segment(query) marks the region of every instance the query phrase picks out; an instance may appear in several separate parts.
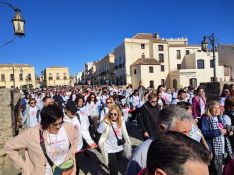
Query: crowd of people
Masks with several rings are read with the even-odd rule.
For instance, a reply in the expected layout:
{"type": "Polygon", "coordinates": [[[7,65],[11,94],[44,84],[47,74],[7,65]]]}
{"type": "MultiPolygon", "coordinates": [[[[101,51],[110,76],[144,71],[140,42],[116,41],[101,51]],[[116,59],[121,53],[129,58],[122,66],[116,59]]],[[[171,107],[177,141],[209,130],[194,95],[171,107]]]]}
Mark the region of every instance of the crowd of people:
{"type": "Polygon", "coordinates": [[[210,100],[206,98],[205,89],[201,86],[195,89],[192,85],[179,89],[166,89],[163,85],[159,85],[157,89],[147,88],[141,85],[134,90],[130,83],[126,88],[114,86],[97,87],[83,86],[74,86],[52,87],[41,89],[33,89],[21,91],[22,98],[17,120],[18,127],[22,130],[17,136],[8,140],[5,144],[5,151],[15,166],[22,169],[22,175],[55,175],[59,174],[74,175],[80,173],[80,162],[84,161],[88,149],[96,149],[100,152],[110,175],[117,175],[119,170],[119,162],[124,157],[129,160],[125,174],[130,175],[193,175],[197,174],[208,175],[234,175],[234,161],[233,157],[234,145],[234,85],[224,85],[219,101],[210,100]],[[136,148],[132,150],[132,145],[129,134],[132,124],[137,125],[143,142],[136,148]],[[25,149],[25,159],[18,153],[20,149],[25,149]]]}

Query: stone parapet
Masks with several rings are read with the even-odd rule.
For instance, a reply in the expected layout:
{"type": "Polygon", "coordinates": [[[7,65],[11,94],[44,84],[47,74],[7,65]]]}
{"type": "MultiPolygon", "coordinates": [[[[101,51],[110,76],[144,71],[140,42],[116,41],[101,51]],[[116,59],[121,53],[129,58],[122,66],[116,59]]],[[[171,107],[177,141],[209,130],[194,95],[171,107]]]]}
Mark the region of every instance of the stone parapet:
{"type": "Polygon", "coordinates": [[[20,98],[20,94],[18,93],[14,93],[14,91],[10,89],[0,89],[0,175],[3,174],[3,170],[10,167],[11,165],[8,158],[6,156],[3,149],[5,143],[8,138],[15,136],[16,132],[16,121],[15,112],[15,107],[20,98]]]}

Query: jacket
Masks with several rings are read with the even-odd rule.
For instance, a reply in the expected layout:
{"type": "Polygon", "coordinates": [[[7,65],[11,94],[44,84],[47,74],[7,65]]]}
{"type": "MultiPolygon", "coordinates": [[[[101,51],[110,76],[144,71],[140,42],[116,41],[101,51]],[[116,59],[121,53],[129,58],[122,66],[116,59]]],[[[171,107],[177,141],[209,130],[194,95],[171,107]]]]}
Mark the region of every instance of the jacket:
{"type": "MultiPolygon", "coordinates": [[[[198,117],[200,118],[202,114],[201,113],[200,100],[202,100],[201,97],[197,96],[194,96],[192,99],[192,114],[196,120],[197,116],[198,117]]],[[[204,102],[206,106],[206,99],[204,99],[204,102]]]]}
{"type": "MultiPolygon", "coordinates": [[[[7,141],[4,146],[5,153],[7,154],[16,168],[21,168],[22,170],[22,175],[45,175],[45,173],[47,161],[45,157],[41,147],[40,142],[39,130],[41,129],[39,125],[38,126],[30,128],[27,129],[17,136],[7,141]],[[25,161],[18,153],[19,148],[20,149],[25,149],[25,161]]],[[[77,131],[76,130],[71,124],[65,123],[63,126],[66,132],[71,145],[70,149],[65,159],[65,161],[70,159],[71,157],[75,162],[75,153],[78,141],[77,131]]],[[[76,165],[74,162],[74,169],[72,175],[75,175],[76,171],[76,165]]],[[[47,139],[47,132],[43,132],[43,137],[47,139]]],[[[48,145],[46,141],[44,146],[48,147],[48,145]]]]}
{"type": "MultiPolygon", "coordinates": [[[[105,163],[107,167],[109,163],[108,160],[108,153],[106,149],[104,144],[108,137],[110,130],[111,127],[109,122],[106,120],[103,121],[104,127],[104,132],[102,134],[98,143],[99,147],[101,151],[101,153],[103,157],[104,163],[105,163]]],[[[124,155],[128,160],[131,156],[132,149],[131,146],[131,142],[127,132],[126,128],[124,124],[124,122],[123,121],[121,129],[122,131],[123,137],[125,140],[125,144],[123,146],[124,155]]]]}

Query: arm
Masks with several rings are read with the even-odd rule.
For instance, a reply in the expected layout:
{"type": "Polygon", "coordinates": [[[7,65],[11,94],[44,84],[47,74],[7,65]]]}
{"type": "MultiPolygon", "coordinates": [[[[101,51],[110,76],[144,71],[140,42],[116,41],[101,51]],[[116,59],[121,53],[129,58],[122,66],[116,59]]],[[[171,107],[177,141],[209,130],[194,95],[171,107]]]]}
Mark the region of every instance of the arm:
{"type": "Polygon", "coordinates": [[[142,130],[143,133],[147,132],[147,131],[144,124],[144,117],[146,116],[144,116],[142,111],[144,110],[144,106],[140,108],[138,112],[139,113],[137,118],[138,122],[139,125],[142,130]]]}
{"type": "Polygon", "coordinates": [[[197,112],[197,103],[196,96],[192,98],[192,113],[195,119],[199,116],[197,112]]]}
{"type": "Polygon", "coordinates": [[[5,152],[8,156],[15,167],[19,169],[20,168],[24,169],[26,165],[26,163],[25,161],[19,153],[18,151],[21,149],[26,149],[28,146],[28,142],[30,137],[30,129],[28,129],[26,130],[17,136],[13,138],[11,138],[5,143],[4,148],[5,152]]]}
{"type": "Polygon", "coordinates": [[[204,115],[202,118],[201,125],[201,129],[202,133],[206,139],[214,139],[212,138],[217,137],[221,135],[220,129],[215,129],[211,130],[209,129],[209,125],[208,121],[204,115]]]}

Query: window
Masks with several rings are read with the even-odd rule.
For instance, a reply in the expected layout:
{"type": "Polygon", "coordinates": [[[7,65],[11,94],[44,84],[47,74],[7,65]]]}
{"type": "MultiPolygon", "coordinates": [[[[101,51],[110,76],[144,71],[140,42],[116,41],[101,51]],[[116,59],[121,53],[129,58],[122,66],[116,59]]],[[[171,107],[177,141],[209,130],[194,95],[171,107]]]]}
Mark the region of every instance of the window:
{"type": "Polygon", "coordinates": [[[189,84],[193,86],[193,87],[197,87],[197,79],[196,78],[193,78],[189,79],[189,84]]]}
{"type": "Polygon", "coordinates": [[[154,81],[152,80],[150,81],[149,82],[149,86],[150,88],[154,88],[154,81]]]}
{"type": "Polygon", "coordinates": [[[159,62],[164,62],[164,54],[159,54],[159,62]]]}
{"type": "Polygon", "coordinates": [[[190,50],[186,50],[186,55],[189,55],[190,54],[190,50]]]}
{"type": "Polygon", "coordinates": [[[212,60],[210,60],[210,68],[214,68],[214,61],[212,60]]]}
{"type": "Polygon", "coordinates": [[[68,74],[64,73],[64,80],[67,80],[67,75],[68,74]]]}
{"type": "Polygon", "coordinates": [[[164,50],[163,45],[158,45],[158,49],[159,51],[163,51],[164,50]]]}
{"type": "Polygon", "coordinates": [[[145,44],[141,44],[141,49],[145,49],[145,44]]]}
{"type": "Polygon", "coordinates": [[[49,73],[49,80],[53,80],[52,73],[49,73]]]}
{"type": "Polygon", "coordinates": [[[177,59],[181,59],[181,50],[177,50],[176,53],[177,51],[177,59]]]}
{"type": "Polygon", "coordinates": [[[161,72],[164,72],[165,70],[164,65],[161,65],[161,72]]]}
{"type": "Polygon", "coordinates": [[[149,73],[153,73],[154,71],[153,66],[149,66],[149,73]]]}
{"type": "Polygon", "coordinates": [[[12,74],[10,74],[10,81],[14,81],[14,75],[12,74]]]}
{"type": "Polygon", "coordinates": [[[165,86],[165,79],[161,79],[161,85],[165,86]]]}
{"type": "Polygon", "coordinates": [[[180,70],[181,68],[181,64],[177,64],[177,70],[180,70]]]}
{"type": "Polygon", "coordinates": [[[5,81],[5,74],[1,74],[1,81],[5,81]]]}
{"type": "Polygon", "coordinates": [[[145,54],[143,52],[142,54],[142,58],[145,58],[145,54]]]}
{"type": "Polygon", "coordinates": [[[22,81],[23,81],[23,74],[19,74],[19,80],[22,81]]]}
{"type": "Polygon", "coordinates": [[[175,79],[173,79],[173,88],[177,88],[177,80],[175,79]]]}
{"type": "Polygon", "coordinates": [[[56,80],[60,80],[59,73],[56,73],[56,80]]]}
{"type": "Polygon", "coordinates": [[[134,74],[137,74],[137,72],[135,68],[134,70],[134,74]]]}
{"type": "Polygon", "coordinates": [[[204,69],[205,65],[204,67],[204,60],[200,59],[198,60],[197,61],[197,69],[204,69]]]}
{"type": "Polygon", "coordinates": [[[28,77],[28,81],[31,81],[31,74],[29,72],[28,77]]]}

